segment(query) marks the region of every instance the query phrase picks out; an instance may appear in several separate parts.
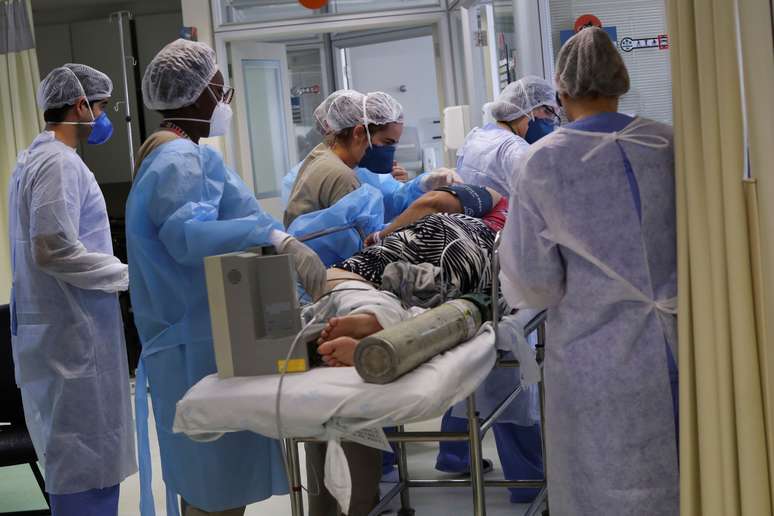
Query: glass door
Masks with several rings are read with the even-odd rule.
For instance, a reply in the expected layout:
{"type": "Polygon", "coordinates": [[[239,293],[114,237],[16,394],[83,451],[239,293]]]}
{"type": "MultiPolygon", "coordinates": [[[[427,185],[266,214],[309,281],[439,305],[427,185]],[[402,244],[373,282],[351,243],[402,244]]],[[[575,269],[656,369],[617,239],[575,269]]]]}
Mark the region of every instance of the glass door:
{"type": "Polygon", "coordinates": [[[294,143],[289,75],[286,48],[283,44],[241,42],[231,44],[233,80],[236,91],[234,103],[238,129],[237,163],[244,179],[253,189],[263,208],[277,218],[282,219],[282,209],[280,194],[282,178],[297,161],[297,149],[294,143]]]}

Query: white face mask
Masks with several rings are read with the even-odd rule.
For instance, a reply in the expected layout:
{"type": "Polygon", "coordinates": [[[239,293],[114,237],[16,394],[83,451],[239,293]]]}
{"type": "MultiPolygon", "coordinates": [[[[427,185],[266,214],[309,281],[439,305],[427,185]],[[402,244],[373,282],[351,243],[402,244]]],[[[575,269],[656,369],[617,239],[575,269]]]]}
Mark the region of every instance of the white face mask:
{"type": "Polygon", "coordinates": [[[233,113],[230,105],[220,101],[214,109],[209,122],[210,124],[208,137],[222,136],[226,134],[229,128],[233,113]]]}
{"type": "Polygon", "coordinates": [[[219,101],[208,85],[208,90],[213,98],[217,100],[217,104],[213,111],[209,120],[188,118],[165,118],[165,120],[174,121],[183,121],[204,122],[209,123],[209,128],[208,137],[222,136],[226,134],[229,128],[233,113],[230,105],[222,100],[222,97],[219,101]]]}

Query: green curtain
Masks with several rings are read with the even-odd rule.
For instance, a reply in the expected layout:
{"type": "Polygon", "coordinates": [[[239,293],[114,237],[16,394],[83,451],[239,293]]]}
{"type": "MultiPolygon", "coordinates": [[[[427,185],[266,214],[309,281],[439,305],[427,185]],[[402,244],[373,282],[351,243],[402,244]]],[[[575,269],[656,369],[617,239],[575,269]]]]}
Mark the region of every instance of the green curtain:
{"type": "Polygon", "coordinates": [[[42,118],[36,102],[36,92],[39,82],[39,73],[33,33],[31,9],[28,0],[0,0],[0,200],[0,266],[0,303],[8,303],[11,282],[10,278],[11,260],[8,236],[8,183],[13,170],[18,152],[27,147],[42,129],[42,118]]]}

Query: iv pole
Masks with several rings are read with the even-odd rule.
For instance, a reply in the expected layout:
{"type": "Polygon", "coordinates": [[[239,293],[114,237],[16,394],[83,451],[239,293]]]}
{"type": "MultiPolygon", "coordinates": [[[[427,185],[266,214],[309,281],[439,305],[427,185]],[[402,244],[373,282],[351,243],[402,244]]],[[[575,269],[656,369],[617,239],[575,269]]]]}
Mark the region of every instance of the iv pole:
{"type": "Polygon", "coordinates": [[[110,15],[110,20],[117,19],[118,25],[121,54],[121,61],[123,82],[124,98],[124,114],[127,127],[127,132],[130,167],[130,177],[133,181],[135,166],[133,144],[130,97],[127,74],[127,66],[126,62],[127,58],[131,58],[134,67],[136,64],[134,57],[126,54],[125,47],[124,30],[123,21],[125,16],[127,21],[132,19],[132,14],[127,11],[118,11],[110,15]]]}

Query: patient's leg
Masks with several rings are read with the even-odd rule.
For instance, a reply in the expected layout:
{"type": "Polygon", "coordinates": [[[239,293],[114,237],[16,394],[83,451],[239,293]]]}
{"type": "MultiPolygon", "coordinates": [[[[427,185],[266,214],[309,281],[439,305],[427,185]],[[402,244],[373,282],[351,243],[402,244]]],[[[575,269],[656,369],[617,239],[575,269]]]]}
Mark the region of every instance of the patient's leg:
{"type": "Polygon", "coordinates": [[[325,363],[330,366],[352,366],[354,363],[354,353],[359,341],[353,338],[344,336],[336,338],[325,342],[318,346],[318,351],[321,355],[325,363]]]}
{"type": "Polygon", "coordinates": [[[370,313],[361,313],[347,316],[334,317],[329,320],[318,341],[320,343],[344,336],[360,339],[373,334],[383,329],[376,316],[370,313]]]}

